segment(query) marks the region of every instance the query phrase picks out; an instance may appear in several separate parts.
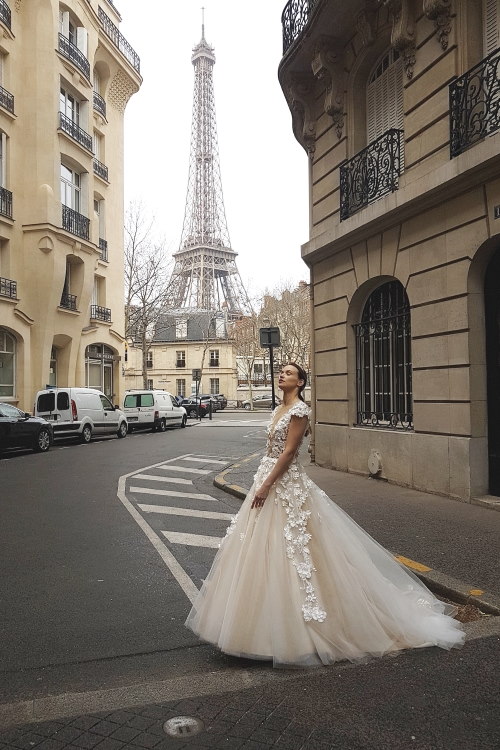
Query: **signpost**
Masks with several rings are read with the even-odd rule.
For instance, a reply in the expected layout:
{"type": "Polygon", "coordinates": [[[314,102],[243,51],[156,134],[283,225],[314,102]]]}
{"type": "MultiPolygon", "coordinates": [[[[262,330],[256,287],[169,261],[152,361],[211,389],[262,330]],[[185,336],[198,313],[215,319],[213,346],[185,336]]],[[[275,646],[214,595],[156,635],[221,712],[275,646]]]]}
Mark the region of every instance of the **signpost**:
{"type": "Polygon", "coordinates": [[[260,344],[261,348],[268,348],[269,350],[272,397],[272,408],[276,408],[276,403],[274,379],[274,367],[273,352],[275,347],[280,347],[280,329],[277,327],[264,327],[259,329],[260,339],[260,344]]]}
{"type": "Polygon", "coordinates": [[[198,401],[199,387],[201,379],[202,373],[201,369],[195,368],[197,369],[192,369],[192,379],[196,384],[196,399],[198,419],[201,419],[200,410],[200,406],[198,401]]]}

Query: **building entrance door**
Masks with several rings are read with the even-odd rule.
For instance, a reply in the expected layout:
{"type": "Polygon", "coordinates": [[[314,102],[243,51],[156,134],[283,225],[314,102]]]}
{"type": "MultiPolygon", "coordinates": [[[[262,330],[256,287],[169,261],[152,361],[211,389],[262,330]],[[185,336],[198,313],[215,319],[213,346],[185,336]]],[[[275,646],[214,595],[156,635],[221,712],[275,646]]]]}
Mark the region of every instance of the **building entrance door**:
{"type": "Polygon", "coordinates": [[[487,269],[485,283],[485,312],[486,334],[487,371],[488,427],[489,490],[490,494],[500,497],[500,250],[498,248],[487,269]]]}

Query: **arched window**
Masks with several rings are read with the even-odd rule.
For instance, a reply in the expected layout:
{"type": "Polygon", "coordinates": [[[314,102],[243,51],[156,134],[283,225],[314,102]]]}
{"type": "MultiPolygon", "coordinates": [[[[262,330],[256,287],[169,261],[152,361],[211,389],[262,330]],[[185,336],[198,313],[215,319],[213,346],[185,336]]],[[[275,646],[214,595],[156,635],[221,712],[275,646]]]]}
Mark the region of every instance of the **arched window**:
{"type": "Polygon", "coordinates": [[[16,358],[16,341],[14,337],[4,329],[0,328],[0,397],[15,397],[16,358]]]}
{"type": "Polygon", "coordinates": [[[361,323],[355,326],[356,336],[357,368],[357,424],[370,426],[409,429],[413,428],[412,401],[412,379],[410,309],[407,295],[401,283],[397,281],[391,281],[377,288],[368,298],[363,311],[361,323]]]}

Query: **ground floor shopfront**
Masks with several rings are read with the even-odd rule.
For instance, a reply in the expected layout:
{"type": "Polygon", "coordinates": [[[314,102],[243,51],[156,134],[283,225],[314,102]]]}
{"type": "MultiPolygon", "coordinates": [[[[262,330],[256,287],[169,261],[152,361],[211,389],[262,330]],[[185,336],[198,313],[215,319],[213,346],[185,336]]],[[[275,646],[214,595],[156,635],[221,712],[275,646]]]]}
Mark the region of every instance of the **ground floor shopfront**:
{"type": "Polygon", "coordinates": [[[397,210],[387,211],[376,233],[354,216],[356,241],[349,242],[349,234],[322,247],[317,240],[309,257],[307,245],[304,254],[310,265],[314,291],[314,359],[315,407],[314,454],[318,464],[370,475],[404,485],[465,500],[486,495],[500,495],[500,220],[495,218],[500,200],[500,181],[496,180],[459,194],[398,221],[397,210]]]}

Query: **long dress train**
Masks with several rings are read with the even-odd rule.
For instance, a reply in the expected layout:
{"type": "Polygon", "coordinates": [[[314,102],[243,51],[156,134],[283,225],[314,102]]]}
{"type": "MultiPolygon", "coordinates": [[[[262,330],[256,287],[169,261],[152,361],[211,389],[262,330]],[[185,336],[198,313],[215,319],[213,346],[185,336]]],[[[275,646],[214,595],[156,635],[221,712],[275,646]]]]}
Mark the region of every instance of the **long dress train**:
{"type": "Polygon", "coordinates": [[[436,645],[448,649],[463,644],[465,636],[460,624],[449,616],[454,609],[438,600],[417,577],[410,573],[310,480],[296,457],[284,475],[273,485],[262,508],[251,509],[254,493],[271,471],[284,448],[291,418],[309,416],[309,408],[298,402],[273,424],[272,417],[268,430],[267,455],[262,459],[249,492],[238,513],[233,518],[186,622],[198,637],[233,655],[272,661],[275,666],[313,666],[348,659],[354,661],[405,649],[436,645]]]}

